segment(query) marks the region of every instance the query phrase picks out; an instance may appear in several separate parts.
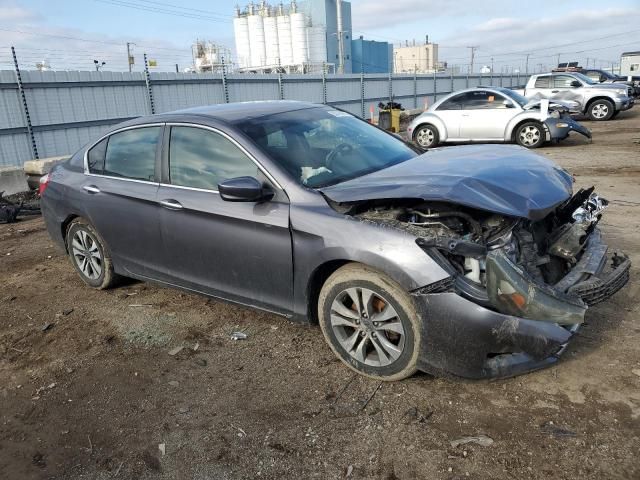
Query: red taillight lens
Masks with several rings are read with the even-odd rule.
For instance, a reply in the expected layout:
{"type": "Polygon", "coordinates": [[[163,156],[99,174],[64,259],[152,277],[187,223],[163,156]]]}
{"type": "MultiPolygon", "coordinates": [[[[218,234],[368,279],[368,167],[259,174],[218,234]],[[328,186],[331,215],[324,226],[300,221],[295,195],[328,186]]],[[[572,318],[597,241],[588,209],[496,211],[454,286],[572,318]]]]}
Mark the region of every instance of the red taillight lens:
{"type": "Polygon", "coordinates": [[[47,175],[42,176],[39,181],[39,185],[38,192],[39,196],[42,196],[49,183],[50,179],[50,174],[45,174],[47,175]]]}

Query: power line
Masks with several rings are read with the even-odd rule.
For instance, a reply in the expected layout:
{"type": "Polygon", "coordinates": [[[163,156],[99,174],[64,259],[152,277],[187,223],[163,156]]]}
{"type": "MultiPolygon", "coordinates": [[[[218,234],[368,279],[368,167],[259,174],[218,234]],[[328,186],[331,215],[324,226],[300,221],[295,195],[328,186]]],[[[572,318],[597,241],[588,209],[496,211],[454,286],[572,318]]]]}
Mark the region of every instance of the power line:
{"type": "Polygon", "coordinates": [[[155,7],[148,5],[142,5],[122,0],[93,0],[102,3],[117,6],[127,7],[132,9],[180,17],[198,20],[216,22],[228,22],[228,18],[224,18],[201,14],[155,7]]]}

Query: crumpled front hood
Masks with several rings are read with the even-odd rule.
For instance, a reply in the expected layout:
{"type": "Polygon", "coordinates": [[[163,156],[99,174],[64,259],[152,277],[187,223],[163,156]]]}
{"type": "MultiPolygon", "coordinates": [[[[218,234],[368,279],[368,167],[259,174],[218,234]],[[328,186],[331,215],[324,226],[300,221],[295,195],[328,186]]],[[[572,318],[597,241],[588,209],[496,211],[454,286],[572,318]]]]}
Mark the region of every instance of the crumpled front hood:
{"type": "MultiPolygon", "coordinates": [[[[571,111],[579,108],[579,103],[574,101],[559,101],[553,100],[549,102],[549,111],[571,111]]],[[[542,98],[536,98],[538,99],[533,99],[523,106],[523,110],[539,109],[541,108],[542,98]]]]}
{"type": "Polygon", "coordinates": [[[442,201],[516,217],[538,220],[544,217],[571,196],[573,179],[570,174],[551,161],[522,147],[511,145],[474,145],[433,149],[419,156],[394,166],[319,190],[330,199],[338,203],[380,199],[413,198],[428,201],[442,201]]]}

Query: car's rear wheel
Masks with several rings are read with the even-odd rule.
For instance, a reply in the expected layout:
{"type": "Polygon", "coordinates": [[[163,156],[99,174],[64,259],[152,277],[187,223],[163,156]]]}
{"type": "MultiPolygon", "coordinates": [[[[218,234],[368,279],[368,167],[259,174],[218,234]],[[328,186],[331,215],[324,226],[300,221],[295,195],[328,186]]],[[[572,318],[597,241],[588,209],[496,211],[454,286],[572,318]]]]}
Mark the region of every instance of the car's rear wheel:
{"type": "Polygon", "coordinates": [[[605,121],[611,119],[615,112],[615,108],[612,102],[608,100],[604,99],[599,99],[590,104],[588,112],[589,118],[594,121],[605,121]]]}
{"type": "Polygon", "coordinates": [[[331,275],[325,283],[320,293],[318,305],[318,313],[321,329],[327,342],[335,354],[348,366],[357,372],[377,379],[389,381],[398,380],[409,377],[417,371],[417,363],[420,350],[421,322],[410,295],[399,285],[383,273],[356,263],[343,266],[331,275]]]}
{"type": "Polygon", "coordinates": [[[518,127],[515,134],[515,140],[520,145],[527,148],[537,148],[543,145],[545,141],[545,132],[542,124],[535,122],[526,122],[518,127]]]}
{"type": "Polygon", "coordinates": [[[418,127],[416,131],[414,136],[414,140],[416,144],[419,148],[424,149],[432,148],[436,147],[439,142],[439,137],[437,129],[432,125],[426,124],[418,127]]]}
{"type": "Polygon", "coordinates": [[[115,283],[117,276],[114,272],[111,258],[102,239],[95,230],[91,224],[81,219],[76,219],[69,226],[67,230],[66,241],[67,249],[73,265],[79,274],[82,280],[88,285],[97,289],[105,289],[111,287],[115,283]]]}

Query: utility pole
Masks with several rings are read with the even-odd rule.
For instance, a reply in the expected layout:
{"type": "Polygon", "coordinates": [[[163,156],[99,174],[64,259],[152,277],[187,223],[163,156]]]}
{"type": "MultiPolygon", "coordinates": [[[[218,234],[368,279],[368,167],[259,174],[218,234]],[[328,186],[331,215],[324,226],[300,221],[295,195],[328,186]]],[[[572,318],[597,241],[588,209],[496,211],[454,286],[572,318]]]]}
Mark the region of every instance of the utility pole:
{"type": "Polygon", "coordinates": [[[130,42],[127,42],[126,44],[127,50],[127,54],[128,60],[127,60],[129,72],[133,71],[132,70],[132,66],[134,62],[133,60],[134,60],[131,54],[131,45],[136,45],[130,42]]]}
{"type": "Polygon", "coordinates": [[[336,8],[337,28],[338,52],[339,56],[338,69],[338,74],[344,74],[344,44],[343,33],[342,10],[342,0],[336,0],[336,8]]]}
{"type": "Polygon", "coordinates": [[[560,64],[560,59],[561,53],[558,53],[557,56],[557,66],[561,65],[560,64]]]}
{"type": "Polygon", "coordinates": [[[471,51],[470,66],[470,72],[472,75],[473,71],[474,62],[475,54],[475,50],[479,47],[477,46],[468,46],[467,49],[468,47],[471,51]]]}
{"type": "Polygon", "coordinates": [[[526,55],[525,72],[526,73],[528,73],[528,67],[530,54],[528,52],[526,55]]]}

